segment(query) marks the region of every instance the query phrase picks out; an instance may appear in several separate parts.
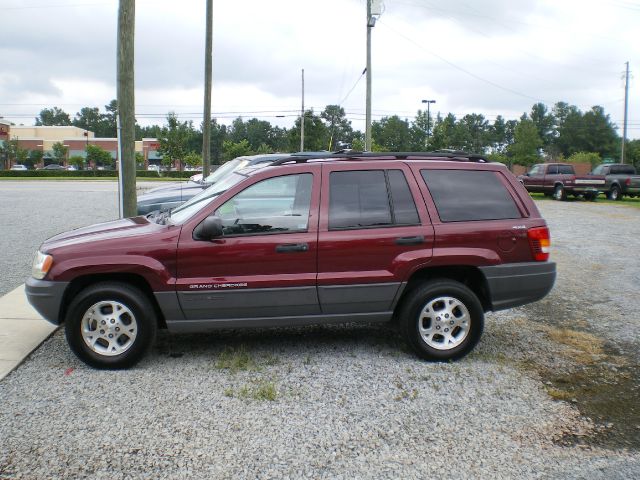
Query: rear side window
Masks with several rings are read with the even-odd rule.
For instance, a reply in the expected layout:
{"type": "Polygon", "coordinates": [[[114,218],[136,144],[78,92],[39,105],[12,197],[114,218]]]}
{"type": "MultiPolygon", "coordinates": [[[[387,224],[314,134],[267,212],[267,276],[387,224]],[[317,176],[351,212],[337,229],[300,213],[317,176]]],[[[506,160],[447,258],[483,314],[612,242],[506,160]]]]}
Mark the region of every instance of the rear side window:
{"type": "Polygon", "coordinates": [[[419,219],[413,198],[403,172],[399,170],[366,170],[356,171],[331,172],[330,177],[329,212],[329,229],[351,229],[413,224],[419,224],[419,219]]]}
{"type": "Polygon", "coordinates": [[[572,166],[568,165],[559,165],[558,168],[560,174],[574,174],[574,170],[572,166]]]}
{"type": "Polygon", "coordinates": [[[512,197],[498,177],[498,173],[490,171],[462,170],[421,170],[422,176],[434,200],[440,219],[445,222],[522,218],[512,197]]]}
{"type": "Polygon", "coordinates": [[[547,167],[547,174],[549,175],[558,174],[558,166],[556,165],[551,165],[547,167]]]}

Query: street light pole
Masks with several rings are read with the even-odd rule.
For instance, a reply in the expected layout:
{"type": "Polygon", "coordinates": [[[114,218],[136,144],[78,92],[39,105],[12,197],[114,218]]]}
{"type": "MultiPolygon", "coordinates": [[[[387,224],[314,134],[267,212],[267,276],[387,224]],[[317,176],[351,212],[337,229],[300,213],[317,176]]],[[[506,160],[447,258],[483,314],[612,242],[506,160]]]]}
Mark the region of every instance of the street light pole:
{"type": "Polygon", "coordinates": [[[427,104],[427,137],[425,146],[428,148],[429,144],[430,136],[430,104],[434,104],[437,102],[434,100],[429,100],[423,99],[422,102],[427,104]]]}

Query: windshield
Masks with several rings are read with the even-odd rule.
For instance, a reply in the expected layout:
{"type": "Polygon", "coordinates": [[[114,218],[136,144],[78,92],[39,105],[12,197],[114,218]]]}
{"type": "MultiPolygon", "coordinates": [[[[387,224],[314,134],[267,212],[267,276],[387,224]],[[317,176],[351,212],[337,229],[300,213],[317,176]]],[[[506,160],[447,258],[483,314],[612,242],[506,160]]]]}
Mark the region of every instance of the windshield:
{"type": "Polygon", "coordinates": [[[171,223],[178,224],[182,224],[193,215],[215,198],[247,177],[237,172],[233,172],[217,183],[199,193],[183,204],[172,210],[170,216],[171,223]]]}
{"type": "Polygon", "coordinates": [[[605,169],[605,165],[601,165],[597,167],[591,172],[594,175],[600,175],[604,174],[605,169]]]}
{"type": "Polygon", "coordinates": [[[228,174],[232,172],[243,168],[249,163],[249,159],[237,158],[232,160],[225,163],[208,176],[203,179],[203,183],[212,184],[218,182],[228,174]]]}

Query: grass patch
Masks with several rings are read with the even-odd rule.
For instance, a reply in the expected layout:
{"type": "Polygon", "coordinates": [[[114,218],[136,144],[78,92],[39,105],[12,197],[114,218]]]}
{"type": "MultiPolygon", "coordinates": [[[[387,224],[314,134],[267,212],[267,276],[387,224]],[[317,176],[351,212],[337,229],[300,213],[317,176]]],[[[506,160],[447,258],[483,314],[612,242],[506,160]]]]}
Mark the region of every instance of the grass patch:
{"type": "Polygon", "coordinates": [[[216,368],[224,370],[228,370],[232,373],[236,373],[240,371],[254,371],[259,369],[253,358],[246,349],[244,345],[240,345],[238,348],[226,347],[220,354],[215,363],[216,368]]]}
{"type": "Polygon", "coordinates": [[[231,387],[224,389],[224,395],[229,398],[248,399],[263,401],[276,401],[278,397],[278,392],[275,383],[271,381],[260,381],[254,384],[243,385],[235,389],[231,387]]]}

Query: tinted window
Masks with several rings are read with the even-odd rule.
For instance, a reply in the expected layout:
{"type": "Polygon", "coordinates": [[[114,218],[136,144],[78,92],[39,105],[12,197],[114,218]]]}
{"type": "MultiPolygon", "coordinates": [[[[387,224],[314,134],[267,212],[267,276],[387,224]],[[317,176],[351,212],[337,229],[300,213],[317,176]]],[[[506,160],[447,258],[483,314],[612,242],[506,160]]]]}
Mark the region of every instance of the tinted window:
{"type": "Polygon", "coordinates": [[[574,174],[574,170],[572,166],[568,165],[559,165],[558,168],[559,173],[562,174],[574,174]]]}
{"type": "Polygon", "coordinates": [[[620,165],[616,166],[612,166],[611,169],[611,174],[618,174],[616,175],[625,174],[631,175],[635,174],[634,168],[630,166],[627,166],[620,165]]]}
{"type": "Polygon", "coordinates": [[[298,232],[307,230],[313,178],[312,174],[302,174],[277,177],[261,181],[247,188],[226,202],[214,213],[222,219],[224,235],[241,235],[245,234],[298,232]]]}
{"type": "Polygon", "coordinates": [[[531,168],[532,169],[528,172],[529,174],[530,175],[539,175],[544,173],[543,170],[543,166],[541,165],[535,165],[535,166],[531,168]]]}
{"type": "Polygon", "coordinates": [[[409,224],[414,225],[420,223],[413,197],[404,174],[401,170],[388,170],[389,187],[391,192],[394,221],[395,224],[409,224]]]}
{"type": "Polygon", "coordinates": [[[550,165],[547,170],[547,174],[550,175],[554,174],[558,174],[558,166],[556,165],[550,165]]]}
{"type": "Polygon", "coordinates": [[[486,171],[460,170],[422,170],[421,174],[434,200],[440,219],[444,222],[517,218],[521,216],[511,196],[499,179],[496,172],[486,171]]]}
{"type": "Polygon", "coordinates": [[[357,228],[388,225],[392,224],[391,212],[387,190],[384,170],[371,170],[369,171],[356,171],[332,172],[330,176],[329,221],[329,228],[333,229],[348,228],[357,228]]]}

